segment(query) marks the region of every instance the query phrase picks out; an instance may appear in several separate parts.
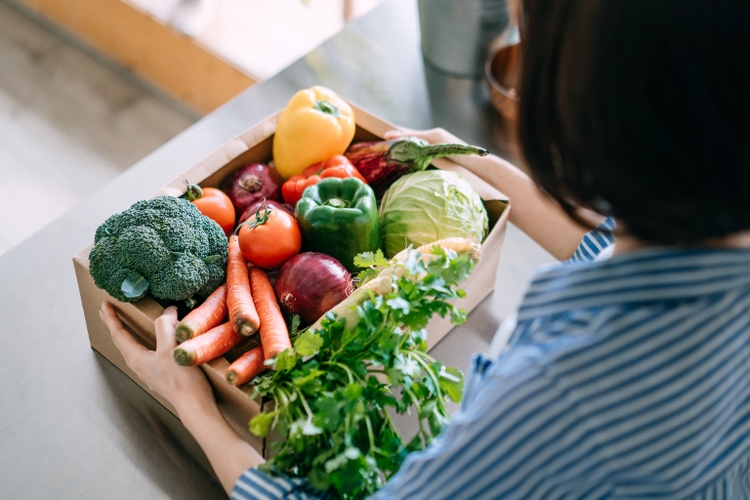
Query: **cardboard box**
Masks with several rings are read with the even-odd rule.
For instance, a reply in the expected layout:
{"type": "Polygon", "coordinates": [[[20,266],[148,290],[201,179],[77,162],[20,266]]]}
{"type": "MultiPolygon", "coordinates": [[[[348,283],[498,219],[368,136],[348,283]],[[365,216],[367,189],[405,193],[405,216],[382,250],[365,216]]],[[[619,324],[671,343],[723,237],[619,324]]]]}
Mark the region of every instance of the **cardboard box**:
{"type": "MultiPolygon", "coordinates": [[[[456,171],[463,175],[482,198],[489,214],[491,229],[482,247],[482,258],[463,287],[468,296],[458,304],[470,312],[493,290],[509,211],[507,198],[481,179],[459,166],[445,159],[432,162],[438,168],[456,171]]],[[[232,171],[248,163],[267,163],[271,158],[273,136],[280,112],[231,140],[218,150],[166,186],[183,190],[185,180],[204,186],[218,186],[221,180],[232,171]]],[[[104,291],[96,287],[89,273],[89,254],[93,242],[73,258],[91,346],[119,368],[173,413],[177,414],[169,403],[149,389],[127,366],[123,358],[112,342],[109,334],[98,313],[102,301],[117,302],[104,291]]],[[[226,383],[224,375],[229,362],[223,357],[202,366],[213,388],[224,416],[236,431],[259,451],[263,452],[263,441],[248,432],[248,421],[261,410],[258,402],[249,400],[250,387],[237,388],[226,383]]],[[[155,301],[147,297],[135,303],[116,303],[116,309],[127,329],[148,348],[155,349],[154,320],[163,313],[163,308],[155,301]]],[[[379,139],[394,126],[352,105],[357,121],[356,142],[379,139]]],[[[448,319],[435,318],[427,325],[428,343],[431,348],[453,328],[448,319]]]]}

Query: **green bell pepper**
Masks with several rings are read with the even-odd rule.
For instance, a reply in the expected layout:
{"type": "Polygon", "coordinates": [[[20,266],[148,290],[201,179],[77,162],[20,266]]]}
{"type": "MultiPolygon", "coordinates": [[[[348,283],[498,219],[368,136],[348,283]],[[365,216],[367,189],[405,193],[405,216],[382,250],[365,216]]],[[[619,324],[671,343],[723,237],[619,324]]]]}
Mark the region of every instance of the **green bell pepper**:
{"type": "Polygon", "coordinates": [[[353,272],[357,270],[353,262],[355,256],[361,252],[376,251],[382,244],[376,199],[372,188],[358,179],[353,178],[326,178],[315,184],[306,188],[296,206],[297,219],[303,236],[303,241],[306,249],[327,254],[335,258],[349,270],[353,272]]]}

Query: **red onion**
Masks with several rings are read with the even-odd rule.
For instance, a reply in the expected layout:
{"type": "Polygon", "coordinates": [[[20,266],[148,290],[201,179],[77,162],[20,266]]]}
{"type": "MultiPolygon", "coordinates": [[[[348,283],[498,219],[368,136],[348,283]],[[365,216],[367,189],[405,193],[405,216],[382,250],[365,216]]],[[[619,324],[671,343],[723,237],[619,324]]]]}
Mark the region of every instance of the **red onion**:
{"type": "Polygon", "coordinates": [[[289,314],[298,314],[304,323],[309,324],[314,322],[329,310],[346,298],[353,292],[354,288],[352,277],[343,265],[328,255],[316,252],[304,252],[293,257],[284,264],[279,271],[274,286],[275,293],[283,311],[289,314]]]}
{"type": "MultiPolygon", "coordinates": [[[[256,213],[263,203],[262,199],[248,206],[239,218],[240,223],[245,221],[249,218],[254,218],[256,213]]],[[[267,208],[271,209],[284,211],[296,218],[294,208],[287,204],[278,202],[277,201],[267,200],[266,202],[267,208]]]]}
{"type": "Polygon", "coordinates": [[[275,170],[263,164],[250,164],[238,169],[223,180],[221,188],[230,198],[236,209],[237,213],[241,213],[250,205],[263,199],[282,202],[281,187],[284,181],[275,170]]]}

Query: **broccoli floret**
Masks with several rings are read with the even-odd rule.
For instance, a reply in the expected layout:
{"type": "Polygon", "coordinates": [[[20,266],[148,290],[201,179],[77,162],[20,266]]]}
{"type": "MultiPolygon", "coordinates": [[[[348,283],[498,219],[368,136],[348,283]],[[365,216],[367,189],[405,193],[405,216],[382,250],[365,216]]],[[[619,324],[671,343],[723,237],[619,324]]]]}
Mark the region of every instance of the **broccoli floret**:
{"type": "Polygon", "coordinates": [[[107,291],[112,297],[124,302],[135,302],[150,292],[153,297],[169,300],[189,300],[196,294],[206,297],[224,282],[227,257],[227,239],[219,225],[201,214],[195,206],[187,200],[166,196],[161,196],[150,200],[139,201],[126,210],[107,219],[96,231],[95,244],[90,253],[90,272],[97,286],[107,291]],[[140,292],[144,284],[149,285],[140,292]]]}
{"type": "Polygon", "coordinates": [[[122,230],[117,239],[117,248],[120,256],[125,265],[145,276],[149,276],[166,266],[172,257],[172,253],[167,247],[159,233],[151,227],[145,226],[132,226],[122,230]]]}
{"type": "Polygon", "coordinates": [[[208,264],[209,278],[205,285],[198,291],[198,295],[204,298],[208,296],[225,281],[225,272],[227,264],[227,239],[221,227],[214,221],[204,216],[201,222],[208,241],[208,264]],[[219,256],[217,258],[212,256],[219,256]]]}
{"type": "Polygon", "coordinates": [[[127,298],[122,291],[122,283],[135,271],[127,266],[122,259],[117,245],[118,241],[117,238],[102,236],[92,249],[89,255],[90,263],[90,271],[96,285],[105,290],[116,299],[124,302],[138,300],[145,295],[145,291],[137,297],[127,298]]]}
{"type": "Polygon", "coordinates": [[[182,254],[172,259],[168,264],[151,276],[150,283],[151,292],[155,297],[163,299],[180,300],[190,299],[209,279],[208,267],[201,259],[189,254],[182,254]]]}
{"type": "Polygon", "coordinates": [[[164,225],[161,233],[166,246],[175,252],[184,253],[188,253],[203,258],[209,256],[209,245],[208,238],[203,229],[203,225],[199,222],[197,224],[189,222],[183,220],[175,219],[164,225]]]}
{"type": "Polygon", "coordinates": [[[202,297],[206,298],[225,281],[226,260],[218,260],[207,264],[208,274],[208,279],[201,289],[198,290],[197,294],[202,297]]]}
{"type": "Polygon", "coordinates": [[[219,225],[214,221],[204,216],[200,222],[203,226],[203,232],[207,235],[208,249],[208,255],[221,255],[227,253],[227,238],[219,225]]]}
{"type": "Polygon", "coordinates": [[[120,214],[115,214],[109,218],[97,228],[95,235],[95,243],[98,243],[102,238],[110,236],[113,232],[120,214]]]}

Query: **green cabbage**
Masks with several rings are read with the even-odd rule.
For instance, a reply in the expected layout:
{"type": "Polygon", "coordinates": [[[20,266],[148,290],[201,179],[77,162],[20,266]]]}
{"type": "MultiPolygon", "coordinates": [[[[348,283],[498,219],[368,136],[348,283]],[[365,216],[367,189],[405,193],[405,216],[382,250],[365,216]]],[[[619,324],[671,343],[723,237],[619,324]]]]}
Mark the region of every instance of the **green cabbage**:
{"type": "Polygon", "coordinates": [[[470,238],[481,244],[488,230],[488,219],[486,211],[479,196],[465,179],[455,172],[439,170],[427,170],[406,175],[393,184],[384,195],[380,206],[379,213],[385,253],[389,258],[410,245],[417,247],[441,239],[451,237],[461,237],[470,238]]]}

